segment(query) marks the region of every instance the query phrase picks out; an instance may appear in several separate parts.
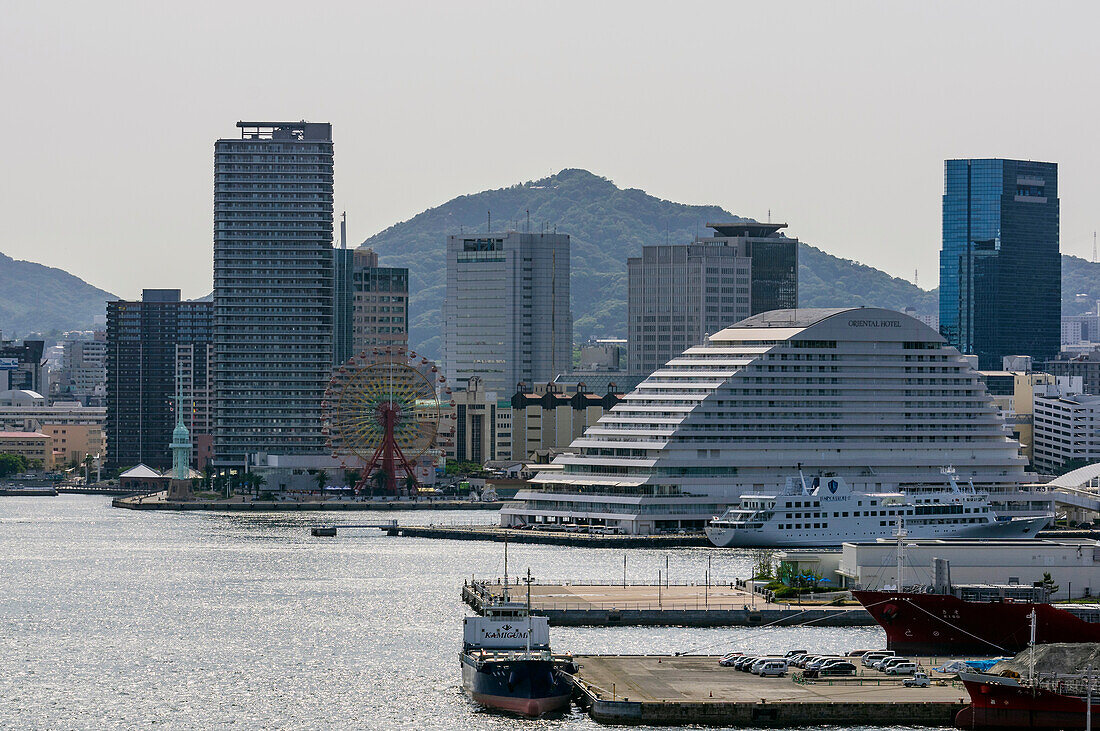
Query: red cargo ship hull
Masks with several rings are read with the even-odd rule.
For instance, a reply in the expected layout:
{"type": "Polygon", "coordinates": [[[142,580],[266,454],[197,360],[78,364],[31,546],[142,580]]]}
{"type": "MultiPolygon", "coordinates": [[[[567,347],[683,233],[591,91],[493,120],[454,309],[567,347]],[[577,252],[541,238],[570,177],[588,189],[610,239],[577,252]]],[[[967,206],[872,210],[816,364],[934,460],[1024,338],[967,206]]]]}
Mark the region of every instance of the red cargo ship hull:
{"type": "MultiPolygon", "coordinates": [[[[1003,684],[1000,679],[988,676],[967,676],[960,676],[971,698],[971,705],[958,712],[955,723],[956,727],[962,729],[991,729],[1022,728],[1050,730],[1059,729],[1084,729],[1086,725],[1086,701],[1079,697],[1060,694],[1044,688],[1031,688],[1024,685],[1003,684]]],[[[1092,705],[1092,714],[1099,720],[1100,706],[1095,701],[1092,705]]]]}
{"type": "Polygon", "coordinates": [[[887,633],[887,648],[900,653],[923,655],[980,655],[1015,654],[1028,646],[1032,611],[1036,611],[1036,642],[1041,643],[1067,643],[1100,642],[1100,623],[1087,622],[1071,613],[1046,603],[965,601],[953,595],[900,592],[852,590],[853,594],[887,633]]]}

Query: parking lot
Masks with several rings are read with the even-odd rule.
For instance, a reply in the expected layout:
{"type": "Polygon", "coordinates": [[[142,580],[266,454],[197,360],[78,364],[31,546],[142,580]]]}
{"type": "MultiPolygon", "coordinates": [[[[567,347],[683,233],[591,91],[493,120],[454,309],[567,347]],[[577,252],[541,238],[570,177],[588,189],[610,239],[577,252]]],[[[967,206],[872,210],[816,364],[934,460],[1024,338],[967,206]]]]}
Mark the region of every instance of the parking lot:
{"type": "MultiPolygon", "coordinates": [[[[602,698],[648,702],[726,701],[731,702],[870,702],[961,702],[967,693],[952,676],[929,671],[932,681],[929,687],[905,688],[902,683],[905,676],[891,676],[860,666],[855,677],[800,681],[795,668],[784,677],[764,678],[718,665],[719,656],[579,656],[578,679],[596,690],[602,698]]],[[[943,664],[944,658],[916,658],[926,672],[943,664]]]]}

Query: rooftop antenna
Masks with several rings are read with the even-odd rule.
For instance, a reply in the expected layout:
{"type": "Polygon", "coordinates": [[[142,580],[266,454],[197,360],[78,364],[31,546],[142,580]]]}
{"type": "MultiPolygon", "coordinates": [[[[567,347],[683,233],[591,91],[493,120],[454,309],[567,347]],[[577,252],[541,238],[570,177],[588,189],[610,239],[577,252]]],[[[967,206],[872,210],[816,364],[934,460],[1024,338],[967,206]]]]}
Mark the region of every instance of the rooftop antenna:
{"type": "Polygon", "coordinates": [[[768,222],[770,225],[771,221],[771,210],[769,207],[768,211],[767,216],[768,214],[768,222]]]}
{"type": "Polygon", "coordinates": [[[918,286],[919,288],[919,270],[915,269],[914,272],[914,285],[918,286]]]}
{"type": "Polygon", "coordinates": [[[526,232],[530,234],[530,213],[529,209],[526,209],[526,232]]]}
{"type": "Polygon", "coordinates": [[[1097,233],[1095,230],[1093,236],[1094,241],[1092,259],[1093,263],[1097,263],[1097,233]]]}
{"type": "Polygon", "coordinates": [[[491,233],[491,211],[487,209],[487,234],[491,233]]]}

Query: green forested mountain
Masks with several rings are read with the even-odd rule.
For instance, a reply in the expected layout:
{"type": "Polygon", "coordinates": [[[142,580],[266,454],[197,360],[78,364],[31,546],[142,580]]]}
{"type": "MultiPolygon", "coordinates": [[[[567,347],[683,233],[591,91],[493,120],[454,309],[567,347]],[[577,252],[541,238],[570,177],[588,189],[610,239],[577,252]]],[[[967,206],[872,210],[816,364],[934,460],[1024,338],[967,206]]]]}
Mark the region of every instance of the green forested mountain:
{"type": "Polygon", "coordinates": [[[804,307],[878,306],[898,310],[913,306],[921,314],[936,313],[938,306],[938,290],[926,291],[906,280],[891,276],[881,271],[852,260],[836,257],[802,242],[799,251],[799,305],[804,307]]]}
{"type": "Polygon", "coordinates": [[[500,189],[462,196],[382,231],[363,242],[379,253],[383,265],[410,268],[410,345],[426,354],[437,356],[441,348],[440,308],[445,295],[446,236],[463,232],[484,231],[491,211],[494,230],[526,230],[528,211],[531,231],[555,231],[571,235],[571,295],[576,339],[624,335],[626,320],[626,257],[637,255],[645,243],[688,241],[703,230],[705,223],[717,220],[743,220],[715,206],[691,206],[658,199],[637,189],[620,189],[610,181],[583,170],[568,169],[547,178],[500,189]]]}
{"type": "Polygon", "coordinates": [[[1100,263],[1094,263],[1078,257],[1062,254],[1062,314],[1067,315],[1078,315],[1096,311],[1096,304],[1100,297],[1100,263]]]}
{"type": "Polygon", "coordinates": [[[22,337],[30,332],[49,333],[77,329],[92,328],[94,316],[104,316],[106,301],[118,298],[110,293],[93,286],[66,271],[31,262],[19,260],[0,254],[0,330],[5,338],[22,337]]]}
{"type": "MultiPolygon", "coordinates": [[[[378,233],[363,242],[381,255],[383,265],[410,268],[410,345],[429,356],[438,356],[441,346],[440,308],[445,294],[445,247],[448,234],[486,229],[488,212],[492,212],[493,229],[526,228],[529,210],[532,231],[553,230],[571,235],[571,290],[575,340],[626,334],[626,258],[639,255],[643,244],[690,242],[695,235],[708,235],[707,222],[745,220],[717,206],[688,205],[659,199],[636,189],[621,189],[606,179],[583,170],[570,168],[548,178],[456,198],[378,233]]],[[[906,281],[851,261],[837,258],[805,244],[800,249],[800,301],[803,306],[877,305],[897,309],[912,306],[923,312],[935,311],[935,296],[906,281]]]]}

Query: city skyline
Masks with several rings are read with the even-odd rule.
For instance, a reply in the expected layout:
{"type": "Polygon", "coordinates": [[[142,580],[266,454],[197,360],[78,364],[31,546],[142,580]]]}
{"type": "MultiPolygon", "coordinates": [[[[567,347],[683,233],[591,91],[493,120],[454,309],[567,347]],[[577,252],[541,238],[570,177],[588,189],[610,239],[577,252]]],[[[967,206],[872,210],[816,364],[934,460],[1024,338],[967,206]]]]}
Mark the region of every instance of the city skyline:
{"type": "Polygon", "coordinates": [[[664,14],[652,6],[590,8],[582,29],[570,13],[478,5],[455,9],[378,9],[336,5],[330,14],[270,13],[261,32],[241,40],[229,30],[250,21],[235,8],[218,9],[227,21],[207,27],[201,3],[120,25],[111,9],[14,7],[0,55],[12,75],[6,89],[13,113],[0,124],[9,138],[18,139],[30,129],[52,141],[46,152],[31,144],[9,151],[1,211],[11,223],[3,253],[78,272],[92,283],[127,299],[138,295],[138,273],[160,272],[143,286],[179,286],[187,299],[206,295],[211,289],[208,165],[201,163],[227,119],[292,116],[332,122],[342,143],[335,209],[354,213],[350,243],[456,196],[534,179],[567,167],[580,167],[670,200],[720,204],[737,215],[793,222],[801,240],[911,280],[917,268],[922,288],[936,285],[942,160],[957,156],[1055,160],[1062,165],[1064,252],[1089,258],[1097,222],[1088,219],[1100,186],[1087,176],[1096,162],[1085,121],[1095,116],[1097,100],[1074,92],[1077,68],[1093,68],[1100,52],[1083,36],[1095,11],[1004,10],[998,32],[970,33],[990,20],[978,7],[877,9],[873,12],[795,4],[757,9],[703,6],[711,20],[759,29],[733,46],[699,43],[696,16],[664,14]],[[443,108],[502,102],[519,95],[553,98],[568,111],[553,115],[521,106],[514,126],[462,118],[442,128],[423,100],[443,108]],[[296,31],[332,34],[315,62],[304,66],[275,51],[286,36],[296,31]],[[1042,64],[1018,64],[1010,37],[1059,37],[1042,64]],[[994,108],[1020,88],[1032,98],[1001,125],[989,125],[984,114],[958,115],[956,109],[994,108]],[[451,38],[474,33],[495,33],[500,42],[450,64],[451,38]],[[253,56],[272,59],[272,73],[242,86],[223,70],[253,56]],[[390,60],[412,32],[420,34],[425,53],[395,68],[390,60]],[[661,66],[646,58],[630,37],[649,37],[661,27],[661,66]],[[723,124],[709,134],[687,110],[703,107],[723,124]],[[71,105],[86,107],[79,135],[67,128],[71,105]],[[197,53],[186,66],[171,60],[193,47],[227,53],[197,53]],[[776,114],[742,113],[745,96],[776,114]],[[133,223],[120,236],[117,223],[123,212],[133,223]],[[79,69],[51,58],[82,57],[79,69]],[[204,93],[183,106],[188,90],[202,88],[204,93]],[[552,54],[559,73],[547,74],[552,54]],[[781,36],[785,53],[771,52],[781,36]]]}

